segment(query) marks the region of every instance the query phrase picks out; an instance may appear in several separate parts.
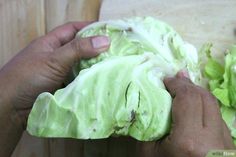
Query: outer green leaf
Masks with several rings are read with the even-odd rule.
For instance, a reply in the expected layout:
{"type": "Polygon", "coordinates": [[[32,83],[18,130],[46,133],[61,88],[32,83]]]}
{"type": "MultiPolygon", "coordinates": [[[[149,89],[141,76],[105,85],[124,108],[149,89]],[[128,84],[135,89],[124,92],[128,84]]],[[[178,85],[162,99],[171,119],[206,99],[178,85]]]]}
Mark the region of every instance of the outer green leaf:
{"type": "Polygon", "coordinates": [[[222,82],[222,80],[209,80],[208,84],[209,83],[210,90],[213,91],[214,91],[214,90],[219,88],[222,82]]]}
{"type": "Polygon", "coordinates": [[[236,138],[236,110],[233,108],[222,106],[221,109],[221,113],[223,118],[231,132],[232,137],[235,138],[236,138]]]}
{"type": "Polygon", "coordinates": [[[229,91],[226,87],[225,89],[216,88],[216,89],[212,91],[213,95],[223,104],[226,106],[230,107],[231,105],[230,106],[229,95],[229,91]]]}
{"type": "Polygon", "coordinates": [[[222,116],[230,130],[233,137],[236,138],[236,46],[233,46],[231,50],[229,51],[225,58],[224,73],[221,67],[215,61],[211,56],[209,52],[207,52],[207,56],[209,57],[208,63],[206,65],[205,70],[206,76],[210,79],[209,83],[210,89],[212,92],[221,103],[221,110],[222,116]]]}
{"type": "Polygon", "coordinates": [[[205,74],[206,74],[208,78],[215,80],[221,80],[224,73],[224,67],[215,60],[211,59],[210,58],[205,66],[205,74]]]}

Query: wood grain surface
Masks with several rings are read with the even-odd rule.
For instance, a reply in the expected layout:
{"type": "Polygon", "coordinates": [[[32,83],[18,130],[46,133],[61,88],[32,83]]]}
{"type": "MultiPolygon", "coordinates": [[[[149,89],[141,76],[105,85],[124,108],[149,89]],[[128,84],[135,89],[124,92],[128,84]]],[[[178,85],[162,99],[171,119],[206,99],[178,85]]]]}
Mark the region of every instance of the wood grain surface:
{"type": "MultiPolygon", "coordinates": [[[[8,61],[18,52],[27,45],[34,39],[44,34],[59,25],[70,21],[91,20],[97,20],[99,10],[100,6],[100,0],[0,0],[0,15],[1,19],[0,30],[0,68],[8,61]]],[[[82,156],[81,153],[82,146],[83,141],[74,140],[68,139],[46,139],[33,137],[29,135],[25,132],[22,137],[15,150],[12,157],[63,157],[67,156],[71,157],[82,156]]]]}
{"type": "Polygon", "coordinates": [[[152,16],[157,18],[166,22],[176,29],[183,37],[187,41],[195,45],[199,50],[203,43],[209,42],[213,43],[213,52],[217,57],[221,57],[224,51],[228,48],[233,44],[236,44],[236,1],[234,0],[169,0],[147,0],[143,1],[129,0],[104,0],[101,6],[99,20],[118,19],[126,17],[141,16],[152,16]]]}
{"type": "Polygon", "coordinates": [[[0,0],[0,15],[1,19],[0,30],[0,67],[1,67],[21,49],[27,45],[30,41],[36,37],[45,34],[45,19],[44,4],[44,0],[34,0],[36,1],[28,0],[0,0]]]}
{"type": "Polygon", "coordinates": [[[100,0],[0,0],[0,15],[1,19],[0,30],[0,67],[1,67],[20,50],[25,47],[28,43],[37,37],[43,35],[57,26],[65,23],[71,21],[80,21],[84,20],[88,21],[92,20],[97,20],[100,6],[100,0]]]}
{"type": "Polygon", "coordinates": [[[80,21],[97,20],[98,18],[100,6],[100,0],[47,0],[45,1],[46,17],[46,30],[49,31],[57,26],[69,21],[80,21]]]}

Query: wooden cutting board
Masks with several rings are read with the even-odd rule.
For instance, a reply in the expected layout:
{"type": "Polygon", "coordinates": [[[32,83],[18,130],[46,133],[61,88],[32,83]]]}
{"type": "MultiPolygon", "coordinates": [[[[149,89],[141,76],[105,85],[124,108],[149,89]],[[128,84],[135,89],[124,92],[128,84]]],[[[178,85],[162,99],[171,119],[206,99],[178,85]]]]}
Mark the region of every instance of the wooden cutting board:
{"type": "Polygon", "coordinates": [[[228,48],[233,44],[236,44],[236,0],[169,0],[139,0],[141,1],[133,0],[103,0],[101,7],[99,19],[100,20],[118,19],[127,17],[140,16],[152,16],[164,21],[171,25],[175,30],[180,33],[185,40],[195,45],[199,49],[204,43],[209,42],[213,43],[213,51],[216,56],[221,57],[224,51],[228,48]]]}

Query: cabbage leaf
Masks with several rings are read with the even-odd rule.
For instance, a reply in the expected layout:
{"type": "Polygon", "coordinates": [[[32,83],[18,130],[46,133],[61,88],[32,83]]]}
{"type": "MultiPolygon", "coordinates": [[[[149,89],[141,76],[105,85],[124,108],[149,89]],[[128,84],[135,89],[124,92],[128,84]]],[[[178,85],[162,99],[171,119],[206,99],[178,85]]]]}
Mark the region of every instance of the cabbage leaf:
{"type": "Polygon", "coordinates": [[[165,87],[163,83],[163,78],[167,76],[174,76],[179,70],[184,69],[188,70],[191,80],[197,84],[201,84],[201,74],[199,68],[197,51],[192,45],[182,40],[178,33],[165,23],[150,17],[141,18],[140,16],[136,18],[99,22],[89,25],[78,33],[76,37],[87,37],[97,35],[105,35],[110,37],[111,41],[111,45],[108,51],[94,58],[82,61],[74,66],[73,70],[75,79],[67,86],[63,89],[60,89],[53,94],[46,92],[39,95],[34,104],[28,119],[27,131],[32,135],[42,137],[70,137],[80,139],[93,139],[106,138],[113,135],[119,135],[130,136],[138,140],[145,141],[160,139],[170,131],[171,119],[171,107],[172,99],[165,87]]]}
{"type": "Polygon", "coordinates": [[[208,55],[208,60],[204,70],[205,70],[206,77],[209,79],[209,87],[214,96],[220,101],[222,118],[223,118],[231,132],[231,136],[234,138],[234,142],[236,145],[236,45],[235,45],[228,51],[225,57],[225,61],[224,65],[222,65],[214,58],[210,55],[210,51],[208,51],[207,57],[208,55]]]}

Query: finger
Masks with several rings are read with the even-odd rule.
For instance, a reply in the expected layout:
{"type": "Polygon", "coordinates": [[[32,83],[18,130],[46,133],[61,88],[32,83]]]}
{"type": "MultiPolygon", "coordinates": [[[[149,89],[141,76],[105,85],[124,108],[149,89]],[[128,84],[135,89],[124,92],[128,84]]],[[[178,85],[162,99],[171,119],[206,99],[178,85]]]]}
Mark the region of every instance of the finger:
{"type": "Polygon", "coordinates": [[[170,95],[175,96],[173,100],[172,113],[173,123],[174,127],[181,128],[194,128],[192,127],[198,128],[202,128],[203,125],[202,120],[203,113],[202,112],[202,103],[201,96],[198,90],[198,87],[195,86],[186,79],[174,78],[169,78],[171,79],[165,80],[165,84],[167,88],[167,90],[172,94],[170,95]]]}
{"type": "Polygon", "coordinates": [[[90,58],[96,56],[102,52],[108,49],[109,47],[110,42],[108,37],[104,36],[92,36],[94,37],[82,38],[76,38],[69,43],[56,50],[52,55],[53,55],[52,58],[53,62],[57,62],[60,65],[66,68],[70,68],[75,62],[82,58],[90,58]]]}
{"type": "Polygon", "coordinates": [[[209,92],[204,89],[200,89],[201,95],[203,102],[203,126],[208,128],[211,129],[213,130],[211,131],[216,131],[222,128],[222,120],[218,103],[215,97],[209,92]]]}
{"type": "Polygon", "coordinates": [[[230,132],[226,124],[222,118],[223,127],[224,135],[224,143],[226,147],[226,148],[231,149],[235,149],[235,146],[234,146],[230,132]]]}
{"type": "Polygon", "coordinates": [[[176,89],[183,85],[184,84],[192,84],[191,80],[189,79],[189,75],[187,71],[185,70],[180,70],[176,75],[176,77],[174,78],[174,77],[165,78],[164,81],[165,85],[171,86],[170,87],[174,90],[169,91],[173,98],[174,96],[175,98],[175,90],[173,89],[176,89]],[[174,84],[176,83],[172,81],[174,79],[175,79],[176,78],[179,82],[178,84],[174,84]]]}
{"type": "Polygon", "coordinates": [[[174,96],[175,98],[176,93],[176,89],[177,90],[184,87],[188,85],[193,85],[190,79],[189,79],[185,77],[181,77],[178,73],[176,77],[169,77],[164,79],[164,83],[167,89],[173,98],[174,96]]]}
{"type": "Polygon", "coordinates": [[[53,49],[59,48],[61,46],[71,41],[75,36],[78,31],[89,24],[91,24],[91,22],[70,22],[68,23],[57,27],[51,31],[44,37],[45,39],[50,45],[53,49]]]}
{"type": "Polygon", "coordinates": [[[190,78],[189,74],[187,70],[183,69],[184,70],[180,70],[176,75],[177,78],[188,78],[189,79],[190,78]]]}

